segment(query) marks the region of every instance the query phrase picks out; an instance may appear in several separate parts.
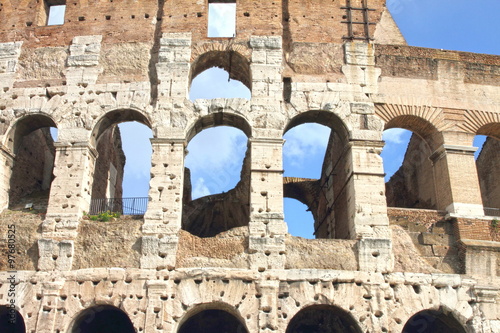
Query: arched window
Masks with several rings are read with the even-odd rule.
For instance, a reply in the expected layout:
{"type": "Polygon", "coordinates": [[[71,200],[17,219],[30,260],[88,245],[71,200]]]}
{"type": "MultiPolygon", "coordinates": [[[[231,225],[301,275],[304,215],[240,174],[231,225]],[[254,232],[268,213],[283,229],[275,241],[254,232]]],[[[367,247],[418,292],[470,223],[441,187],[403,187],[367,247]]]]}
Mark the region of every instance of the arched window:
{"type": "Polygon", "coordinates": [[[251,132],[248,124],[242,117],[226,113],[218,113],[201,118],[188,133],[189,143],[187,149],[188,153],[185,162],[186,170],[185,174],[182,229],[200,237],[210,237],[233,228],[248,225],[249,215],[249,196],[250,176],[248,150],[248,138],[251,132]]]}
{"type": "Polygon", "coordinates": [[[283,149],[284,181],[284,208],[285,220],[288,226],[289,233],[294,236],[298,236],[306,238],[315,238],[314,231],[314,222],[318,217],[318,188],[329,137],[331,132],[330,128],[316,123],[304,123],[291,129],[284,135],[285,143],[283,149]]]}
{"type": "Polygon", "coordinates": [[[16,309],[9,306],[0,306],[0,332],[5,333],[25,333],[26,331],[25,324],[24,320],[22,316],[16,309]]]}
{"type": "Polygon", "coordinates": [[[115,307],[106,305],[98,305],[84,310],[76,319],[72,328],[71,333],[93,333],[97,332],[116,333],[134,333],[136,332],[127,314],[121,310],[115,307]]]}
{"type": "Polygon", "coordinates": [[[216,309],[206,309],[208,310],[203,310],[189,317],[179,328],[178,333],[191,333],[195,332],[212,333],[226,332],[229,333],[247,333],[248,331],[243,323],[236,317],[227,311],[216,309]]]}
{"type": "Polygon", "coordinates": [[[54,121],[47,116],[40,114],[36,114],[23,117],[16,122],[9,133],[6,145],[15,155],[10,181],[9,192],[9,205],[11,209],[24,209],[26,205],[30,205],[31,209],[46,211],[50,190],[50,186],[54,177],[53,172],[55,153],[54,138],[51,132],[56,134],[56,125],[54,121]]]}
{"type": "Polygon", "coordinates": [[[327,333],[331,332],[354,333],[362,333],[357,323],[349,313],[335,306],[321,305],[314,305],[305,308],[298,312],[291,320],[286,330],[286,333],[299,333],[308,332],[327,333]]]}
{"type": "Polygon", "coordinates": [[[474,140],[474,146],[478,148],[475,155],[476,159],[476,164],[485,216],[500,216],[500,129],[495,131],[496,128],[493,123],[480,129],[474,140]]]}
{"type": "Polygon", "coordinates": [[[462,325],[451,315],[441,311],[429,310],[424,310],[411,317],[405,325],[403,329],[403,333],[432,333],[436,332],[445,333],[466,333],[462,325]]]}
{"type": "MultiPolygon", "coordinates": [[[[334,113],[323,111],[309,111],[298,115],[291,119],[285,130],[284,161],[285,176],[284,181],[284,189],[285,197],[290,196],[307,205],[314,219],[314,237],[319,238],[327,238],[350,239],[352,228],[347,206],[348,197],[345,188],[350,179],[346,173],[341,171],[349,161],[346,147],[349,141],[348,132],[342,121],[334,113]]],[[[286,214],[289,207],[285,207],[285,221],[292,216],[286,214]]]]}
{"type": "Polygon", "coordinates": [[[94,169],[94,176],[92,186],[92,200],[89,214],[95,215],[107,210],[127,215],[143,215],[146,210],[149,185],[152,150],[150,140],[152,134],[148,120],[138,111],[130,110],[117,110],[109,113],[100,120],[92,133],[92,141],[95,145],[98,155],[94,169]]]}
{"type": "Polygon", "coordinates": [[[384,131],[383,138],[385,145],[381,155],[383,159],[385,172],[387,205],[390,207],[411,208],[436,209],[436,193],[435,189],[432,163],[429,158],[432,152],[427,143],[417,134],[407,129],[394,127],[384,131]]]}

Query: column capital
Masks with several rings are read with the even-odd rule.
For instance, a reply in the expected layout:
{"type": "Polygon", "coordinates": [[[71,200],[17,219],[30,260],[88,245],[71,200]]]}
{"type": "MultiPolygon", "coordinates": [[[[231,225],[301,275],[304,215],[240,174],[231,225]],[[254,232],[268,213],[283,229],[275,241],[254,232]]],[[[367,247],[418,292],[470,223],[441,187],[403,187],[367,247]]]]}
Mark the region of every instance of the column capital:
{"type": "Polygon", "coordinates": [[[262,138],[250,138],[248,139],[250,143],[254,143],[271,144],[284,144],[285,140],[282,138],[264,138],[260,137],[262,138]]]}
{"type": "Polygon", "coordinates": [[[82,150],[87,149],[92,155],[95,160],[98,156],[98,153],[96,149],[89,142],[85,141],[81,141],[81,142],[68,143],[64,142],[54,142],[54,146],[56,151],[67,150],[82,150]]]}
{"type": "Polygon", "coordinates": [[[469,155],[473,156],[475,152],[476,152],[478,148],[477,147],[458,145],[453,145],[443,144],[430,155],[429,159],[434,163],[438,160],[442,158],[446,154],[450,154],[469,155]]]}

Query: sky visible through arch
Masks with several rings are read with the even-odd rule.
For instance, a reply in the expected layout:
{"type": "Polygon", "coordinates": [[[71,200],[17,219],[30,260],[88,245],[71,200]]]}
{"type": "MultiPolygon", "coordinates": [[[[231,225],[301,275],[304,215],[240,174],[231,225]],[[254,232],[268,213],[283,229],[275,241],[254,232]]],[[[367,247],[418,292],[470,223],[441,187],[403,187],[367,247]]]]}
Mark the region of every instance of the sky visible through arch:
{"type": "MultiPolygon", "coordinates": [[[[387,5],[409,45],[416,46],[500,55],[500,35],[496,26],[500,15],[500,0],[387,0],[387,5]]],[[[186,165],[192,170],[193,192],[194,196],[211,194],[229,190],[239,179],[241,166],[235,166],[235,161],[241,161],[246,148],[246,136],[239,130],[226,126],[200,132],[189,144],[186,165]],[[224,183],[223,190],[218,190],[216,184],[224,183]],[[214,161],[214,155],[220,155],[222,161],[214,161]],[[218,169],[229,164],[226,170],[218,169]]],[[[320,125],[304,125],[291,130],[285,135],[284,158],[285,175],[315,178],[319,178],[318,167],[321,168],[330,129],[320,125]]],[[[124,149],[127,156],[126,171],[124,183],[124,197],[145,197],[149,186],[150,152],[149,138],[152,132],[146,126],[135,123],[125,123],[120,125],[124,149]]],[[[222,70],[213,69],[202,73],[193,80],[189,99],[237,96],[250,98],[248,90],[237,81],[231,80],[229,89],[213,82],[227,83],[227,74],[222,70]]],[[[411,132],[394,129],[383,133],[386,144],[383,154],[386,179],[398,169],[403,159],[411,132]]],[[[312,238],[313,223],[311,214],[306,211],[307,207],[292,199],[286,199],[285,217],[290,233],[296,236],[312,238]]],[[[482,140],[476,140],[474,145],[481,146],[482,140]]]]}

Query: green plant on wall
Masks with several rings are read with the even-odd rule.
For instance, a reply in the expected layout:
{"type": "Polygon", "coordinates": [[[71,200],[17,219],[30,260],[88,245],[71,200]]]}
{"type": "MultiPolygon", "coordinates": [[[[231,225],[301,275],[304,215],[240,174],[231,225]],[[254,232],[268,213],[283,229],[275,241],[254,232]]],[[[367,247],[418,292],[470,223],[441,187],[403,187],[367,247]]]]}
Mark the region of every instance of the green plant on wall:
{"type": "Polygon", "coordinates": [[[493,230],[495,233],[498,232],[499,226],[499,220],[495,218],[496,219],[491,220],[491,226],[493,230]]]}
{"type": "Polygon", "coordinates": [[[96,215],[92,215],[85,213],[83,214],[87,217],[86,218],[92,221],[96,221],[107,222],[114,218],[118,218],[122,215],[121,214],[117,212],[113,212],[107,211],[96,215]]]}

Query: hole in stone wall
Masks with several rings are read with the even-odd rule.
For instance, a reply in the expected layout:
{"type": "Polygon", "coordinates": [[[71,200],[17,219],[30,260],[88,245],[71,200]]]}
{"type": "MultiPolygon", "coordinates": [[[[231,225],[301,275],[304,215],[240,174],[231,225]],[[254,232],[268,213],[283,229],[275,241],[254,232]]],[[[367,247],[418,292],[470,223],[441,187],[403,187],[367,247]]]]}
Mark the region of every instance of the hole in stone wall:
{"type": "Polygon", "coordinates": [[[51,183],[54,178],[53,171],[54,166],[55,150],[54,141],[57,141],[57,130],[51,120],[43,116],[30,116],[22,119],[17,122],[10,136],[9,148],[15,153],[15,157],[10,177],[9,192],[9,208],[15,210],[29,209],[37,212],[44,213],[47,208],[51,183]]]}
{"type": "Polygon", "coordinates": [[[121,310],[112,306],[94,306],[94,307],[84,310],[77,318],[71,331],[73,333],[89,333],[96,332],[119,333],[134,333],[135,330],[127,314],[121,310]]]}
{"type": "Polygon", "coordinates": [[[430,148],[426,141],[411,131],[401,128],[391,128],[384,131],[383,138],[385,145],[381,154],[383,161],[386,184],[386,190],[387,206],[392,207],[411,208],[436,209],[436,196],[432,164],[429,158],[432,153],[430,148]]]}
{"type": "Polygon", "coordinates": [[[228,72],[220,68],[214,67],[204,71],[193,79],[191,84],[189,96],[192,101],[196,99],[232,98],[240,98],[251,99],[251,93],[249,89],[238,80],[229,79],[229,75],[228,72]]]}
{"type": "Polygon", "coordinates": [[[430,332],[457,333],[464,333],[466,332],[462,325],[450,314],[444,314],[442,311],[426,310],[418,313],[411,317],[405,325],[402,332],[405,333],[430,332]]]}
{"type": "Polygon", "coordinates": [[[321,178],[321,172],[331,130],[327,127],[319,124],[311,123],[295,126],[284,135],[285,143],[283,149],[284,183],[284,194],[285,192],[284,207],[285,221],[286,221],[291,235],[307,238],[315,238],[314,233],[315,215],[317,215],[318,189],[318,179],[321,178]]]}
{"type": "Polygon", "coordinates": [[[152,150],[150,140],[152,133],[149,127],[136,121],[128,121],[117,124],[112,124],[98,137],[96,148],[98,153],[98,157],[95,163],[92,191],[92,205],[90,211],[92,215],[108,210],[126,215],[143,215],[147,207],[150,175],[152,150]]]}
{"type": "Polygon", "coordinates": [[[60,25],[64,24],[64,20],[66,8],[66,4],[65,0],[44,0],[44,6],[46,21],[46,26],[56,25],[60,25]]]}
{"type": "Polygon", "coordinates": [[[0,306],[0,332],[5,333],[25,333],[26,331],[25,323],[22,315],[15,309],[10,308],[6,306],[0,306]]]}
{"type": "Polygon", "coordinates": [[[208,37],[234,37],[236,33],[235,27],[236,23],[236,2],[231,3],[225,2],[224,3],[216,1],[209,1],[208,28],[208,37]]]}
{"type": "Polygon", "coordinates": [[[180,333],[200,332],[209,333],[230,332],[247,333],[248,331],[240,320],[228,312],[222,310],[212,309],[199,312],[187,319],[181,326],[178,331],[180,333]]]}
{"type": "Polygon", "coordinates": [[[184,191],[183,229],[201,237],[210,237],[232,228],[247,225],[248,219],[249,166],[244,163],[247,149],[248,138],[242,131],[233,127],[220,126],[213,128],[209,128],[198,133],[189,143],[187,149],[188,153],[185,160],[186,172],[185,176],[184,191]]]}
{"type": "Polygon", "coordinates": [[[500,217],[500,150],[500,140],[496,139],[495,137],[482,135],[476,135],[474,139],[473,146],[478,148],[475,153],[476,165],[484,212],[486,216],[500,217]]]}

